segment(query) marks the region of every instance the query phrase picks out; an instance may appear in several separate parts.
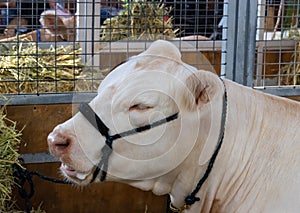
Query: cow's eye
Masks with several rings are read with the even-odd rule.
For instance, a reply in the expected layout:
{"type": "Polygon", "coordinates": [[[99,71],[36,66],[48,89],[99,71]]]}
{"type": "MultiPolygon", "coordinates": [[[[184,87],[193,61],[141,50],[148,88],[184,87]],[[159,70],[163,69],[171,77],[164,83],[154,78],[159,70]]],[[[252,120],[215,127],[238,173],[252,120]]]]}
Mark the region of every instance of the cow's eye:
{"type": "Polygon", "coordinates": [[[140,111],[145,111],[153,108],[154,107],[143,104],[136,104],[132,105],[130,108],[129,106],[129,111],[137,110],[140,111]]]}

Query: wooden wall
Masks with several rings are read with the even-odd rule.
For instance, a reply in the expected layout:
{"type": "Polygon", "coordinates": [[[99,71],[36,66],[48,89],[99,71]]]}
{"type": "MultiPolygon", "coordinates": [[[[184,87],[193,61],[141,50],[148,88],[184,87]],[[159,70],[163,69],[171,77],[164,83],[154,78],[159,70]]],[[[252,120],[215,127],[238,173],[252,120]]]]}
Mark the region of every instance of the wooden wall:
{"type": "MultiPolygon", "coordinates": [[[[219,75],[220,75],[221,69],[221,52],[219,51],[204,51],[199,54],[199,52],[196,52],[193,51],[189,52],[183,52],[182,55],[182,60],[186,63],[191,65],[199,69],[207,70],[212,71],[219,75]]],[[[125,61],[130,57],[138,54],[141,52],[132,52],[128,53],[124,52],[116,52],[112,53],[108,52],[102,53],[100,51],[100,70],[110,70],[121,63],[125,61]]]]}
{"type": "MultiPolygon", "coordinates": [[[[114,42],[111,46],[105,44],[102,49],[99,53],[100,69],[109,71],[112,68],[127,60],[127,58],[138,54],[144,50],[139,45],[130,43],[130,47],[125,46],[114,42]],[[138,46],[134,49],[135,45],[138,46]]],[[[195,49],[187,51],[183,50],[182,53],[182,60],[187,63],[199,69],[210,70],[220,75],[221,69],[222,64],[221,59],[222,52],[220,50],[212,51],[204,50],[206,51],[200,51],[195,49]]],[[[294,48],[281,50],[278,47],[278,50],[266,50],[263,52],[262,73],[265,78],[273,79],[278,77],[281,69],[288,63],[293,61],[293,55],[295,52],[294,48]]],[[[190,44],[187,42],[181,44],[186,48],[190,44]]],[[[253,74],[256,75],[256,67],[253,74]]]]}

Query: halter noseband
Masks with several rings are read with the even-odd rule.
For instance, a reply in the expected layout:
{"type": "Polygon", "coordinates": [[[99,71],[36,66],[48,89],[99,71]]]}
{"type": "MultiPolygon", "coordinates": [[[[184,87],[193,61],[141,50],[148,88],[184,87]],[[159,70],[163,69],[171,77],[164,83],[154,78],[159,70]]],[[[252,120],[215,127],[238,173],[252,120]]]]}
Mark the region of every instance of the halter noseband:
{"type": "Polygon", "coordinates": [[[104,147],[101,149],[102,155],[101,159],[98,164],[93,174],[93,176],[91,182],[95,181],[95,180],[101,170],[101,174],[100,181],[104,181],[107,175],[108,163],[109,158],[112,152],[112,145],[114,140],[131,135],[148,130],[155,127],[159,126],[165,123],[169,122],[178,118],[178,113],[176,113],[172,115],[152,123],[126,131],[112,135],[109,134],[109,129],[103,122],[100,118],[93,110],[89,105],[88,103],[83,103],[79,105],[79,110],[85,117],[101,134],[103,136],[106,138],[104,147]]]}

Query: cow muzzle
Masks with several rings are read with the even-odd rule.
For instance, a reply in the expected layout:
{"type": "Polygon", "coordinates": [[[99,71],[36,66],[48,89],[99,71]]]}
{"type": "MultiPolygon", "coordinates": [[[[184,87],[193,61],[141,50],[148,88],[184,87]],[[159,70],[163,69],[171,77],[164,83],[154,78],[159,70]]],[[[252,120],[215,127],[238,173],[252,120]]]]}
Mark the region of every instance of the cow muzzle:
{"type": "Polygon", "coordinates": [[[68,134],[62,131],[62,127],[58,126],[49,134],[47,139],[49,150],[51,154],[58,158],[61,158],[61,156],[67,153],[73,141],[71,136],[68,134]]]}
{"type": "Polygon", "coordinates": [[[71,158],[72,145],[73,147],[75,142],[75,137],[71,136],[73,135],[66,131],[65,131],[63,127],[59,125],[49,134],[47,140],[50,153],[59,159],[61,162],[60,170],[63,176],[78,184],[84,185],[89,183],[93,172],[93,169],[89,170],[90,169],[84,170],[78,168],[78,164],[73,162],[71,158]],[[73,166],[73,165],[77,165],[77,166],[73,166]]]}

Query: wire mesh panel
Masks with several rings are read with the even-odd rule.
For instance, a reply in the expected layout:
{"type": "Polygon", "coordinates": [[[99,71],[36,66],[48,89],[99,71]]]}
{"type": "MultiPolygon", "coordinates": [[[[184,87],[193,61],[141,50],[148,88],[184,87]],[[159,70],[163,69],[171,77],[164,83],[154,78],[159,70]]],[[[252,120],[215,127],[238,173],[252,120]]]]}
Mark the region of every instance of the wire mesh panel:
{"type": "Polygon", "coordinates": [[[220,74],[222,68],[221,55],[225,53],[224,46],[225,39],[222,26],[224,2],[220,0],[172,1],[136,0],[116,0],[106,1],[86,0],[82,1],[68,0],[41,0],[35,1],[23,0],[0,2],[1,13],[0,20],[0,91],[4,94],[29,94],[33,95],[67,93],[75,91],[84,92],[95,92],[102,79],[109,73],[111,69],[126,59],[143,51],[154,41],[158,39],[164,39],[173,42],[182,52],[184,61],[201,69],[211,70],[220,74]]]}
{"type": "Polygon", "coordinates": [[[223,0],[217,1],[170,1],[166,0],[166,5],[170,6],[173,8],[170,12],[174,20],[174,25],[180,29],[180,35],[183,36],[199,34],[207,37],[213,39],[221,39],[222,29],[219,24],[223,17],[223,10],[224,6],[223,4],[223,0]]]}
{"type": "MultiPolygon", "coordinates": [[[[101,1],[100,6],[100,26],[99,53],[99,62],[99,66],[105,75],[115,66],[129,57],[137,54],[145,50],[154,40],[161,39],[165,39],[171,41],[179,47],[183,53],[183,58],[189,63],[196,66],[206,64],[207,68],[211,62],[215,65],[220,73],[220,68],[222,30],[220,23],[222,19],[223,5],[223,1],[175,1],[133,0],[131,1],[101,1]],[[205,57],[209,59],[204,61],[205,57]]],[[[94,61],[98,60],[94,56],[94,61]]]]}
{"type": "Polygon", "coordinates": [[[16,94],[31,93],[36,94],[61,91],[61,92],[73,90],[75,81],[81,74],[84,68],[80,58],[80,47],[75,43],[76,31],[76,20],[74,14],[77,5],[70,1],[66,2],[56,2],[51,0],[45,1],[24,1],[9,1],[2,5],[1,14],[1,35],[0,46],[1,50],[0,63],[0,87],[1,93],[16,94]]]}
{"type": "Polygon", "coordinates": [[[257,39],[256,67],[254,87],[257,88],[273,89],[275,94],[280,94],[279,90],[290,88],[287,90],[285,95],[296,94],[296,90],[299,90],[300,81],[299,56],[299,19],[300,5],[298,0],[261,0],[258,5],[257,28],[256,41],[257,39]]]}
{"type": "Polygon", "coordinates": [[[207,69],[211,70],[210,64],[213,64],[218,74],[220,74],[221,66],[222,40],[222,29],[221,22],[223,15],[223,1],[170,1],[134,0],[132,1],[120,1],[114,4],[106,2],[101,3],[101,13],[110,17],[106,19],[101,17],[100,38],[100,49],[99,53],[100,59],[100,68],[106,74],[112,68],[129,57],[137,54],[145,50],[154,40],[161,39],[169,40],[179,47],[183,55],[184,61],[199,68],[207,69]]]}

